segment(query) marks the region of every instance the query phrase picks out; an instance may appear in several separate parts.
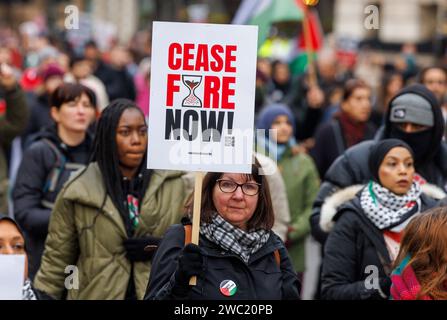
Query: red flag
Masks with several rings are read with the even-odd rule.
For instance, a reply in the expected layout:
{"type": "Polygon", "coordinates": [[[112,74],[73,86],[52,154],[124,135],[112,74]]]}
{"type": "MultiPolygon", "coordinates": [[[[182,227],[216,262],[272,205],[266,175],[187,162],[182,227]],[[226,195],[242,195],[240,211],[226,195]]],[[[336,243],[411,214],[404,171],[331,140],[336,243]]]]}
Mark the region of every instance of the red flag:
{"type": "MultiPolygon", "coordinates": [[[[310,41],[311,45],[309,46],[313,52],[318,51],[322,47],[323,41],[323,34],[318,14],[310,9],[311,8],[306,8],[302,1],[303,0],[296,0],[297,6],[301,8],[305,13],[307,10],[308,24],[309,25],[310,41]]],[[[299,34],[298,41],[298,48],[300,49],[307,50],[304,33],[303,31],[299,34]]]]}

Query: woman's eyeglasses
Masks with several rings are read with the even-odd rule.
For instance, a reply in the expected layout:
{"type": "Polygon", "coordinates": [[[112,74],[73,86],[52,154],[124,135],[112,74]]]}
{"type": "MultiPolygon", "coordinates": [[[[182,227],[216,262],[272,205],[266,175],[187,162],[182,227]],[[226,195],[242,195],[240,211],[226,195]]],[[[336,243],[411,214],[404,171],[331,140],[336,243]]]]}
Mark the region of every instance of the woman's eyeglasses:
{"type": "Polygon", "coordinates": [[[241,187],[242,192],[246,195],[251,196],[258,194],[261,186],[261,184],[257,183],[250,182],[248,183],[240,184],[230,180],[218,179],[216,181],[220,190],[225,193],[231,193],[235,192],[238,187],[241,187]]]}

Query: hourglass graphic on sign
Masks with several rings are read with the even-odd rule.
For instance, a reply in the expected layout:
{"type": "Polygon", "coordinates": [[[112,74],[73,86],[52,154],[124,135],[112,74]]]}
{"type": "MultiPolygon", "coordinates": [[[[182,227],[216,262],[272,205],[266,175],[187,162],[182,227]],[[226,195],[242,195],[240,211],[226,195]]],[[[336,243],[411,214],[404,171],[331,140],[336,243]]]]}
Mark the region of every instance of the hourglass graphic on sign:
{"type": "Polygon", "coordinates": [[[189,89],[189,93],[187,97],[183,99],[182,104],[183,107],[202,107],[202,102],[195,94],[195,89],[200,85],[202,78],[202,76],[190,75],[182,75],[182,81],[187,88],[189,89]]]}

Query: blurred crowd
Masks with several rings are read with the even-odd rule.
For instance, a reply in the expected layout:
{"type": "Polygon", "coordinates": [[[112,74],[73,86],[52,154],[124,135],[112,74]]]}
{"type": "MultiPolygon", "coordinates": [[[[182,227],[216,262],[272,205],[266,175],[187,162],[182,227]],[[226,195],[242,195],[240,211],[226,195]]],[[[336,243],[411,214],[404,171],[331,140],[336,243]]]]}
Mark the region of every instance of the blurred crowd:
{"type": "MultiPolygon", "coordinates": [[[[0,213],[15,217],[20,233],[26,238],[31,282],[36,276],[38,297],[62,298],[50,271],[57,256],[58,241],[65,238],[56,224],[67,227],[62,213],[80,210],[102,209],[112,207],[131,216],[121,237],[137,238],[133,243],[124,243],[127,260],[116,262],[120,265],[146,263],[146,267],[123,268],[135,282],[117,279],[109,296],[94,288],[77,298],[143,298],[149,270],[147,265],[152,258],[141,253],[147,245],[158,245],[168,225],[180,222],[180,214],[171,212],[168,220],[158,227],[132,225],[140,210],[154,210],[154,219],[162,219],[158,214],[179,209],[191,188],[172,177],[160,175],[146,176],[138,163],[134,172],[132,161],[125,158],[126,140],[112,142],[112,135],[120,135],[119,126],[129,106],[136,106],[144,116],[139,131],[144,130],[150,107],[150,31],[139,31],[128,44],[114,44],[105,52],[91,39],[74,49],[66,38],[33,32],[24,27],[19,30],[0,29],[0,144],[0,213]],[[73,189],[70,196],[76,208],[69,208],[59,194],[72,173],[88,166],[93,178],[99,169],[105,185],[96,186],[98,181],[77,182],[78,194],[73,189]],[[154,195],[154,204],[141,203],[144,193],[160,178],[159,197],[154,195]],[[87,196],[93,190],[100,190],[111,197],[110,201],[100,195],[96,198],[87,196]],[[118,127],[110,128],[104,123],[97,128],[99,119],[108,119],[118,127]],[[113,165],[121,170],[112,181],[113,165]],[[113,182],[123,183],[118,192],[113,189],[113,182]],[[113,145],[113,149],[100,149],[101,143],[113,145]],[[121,158],[113,160],[111,154],[116,151],[121,158]],[[95,171],[90,167],[93,162],[99,164],[95,171]],[[174,197],[168,197],[166,192],[174,192],[174,197]],[[145,271],[147,278],[138,277],[145,271]],[[146,233],[137,231],[147,227],[146,233]]],[[[364,280],[363,270],[357,270],[339,249],[343,245],[354,252],[362,245],[365,252],[352,254],[354,258],[361,255],[359,265],[369,265],[369,255],[374,255],[375,239],[357,239],[357,247],[344,238],[348,232],[340,227],[333,232],[323,222],[330,225],[338,219],[335,214],[327,216],[325,212],[327,200],[346,187],[375,181],[372,187],[396,191],[379,177],[380,167],[389,151],[401,147],[413,160],[420,184],[433,184],[438,188],[432,198],[440,200],[446,196],[447,180],[445,125],[447,118],[447,69],[441,64],[420,65],[415,44],[403,44],[401,52],[391,55],[361,50],[355,60],[346,62],[329,45],[316,54],[314,67],[300,72],[294,69],[289,60],[262,56],[257,59],[255,109],[256,127],[260,129],[277,129],[277,137],[267,135],[258,141],[257,151],[268,155],[274,149],[276,164],[258,155],[261,165],[278,165],[279,171],[279,185],[270,180],[274,212],[277,222],[274,229],[285,244],[298,279],[302,281],[306,264],[305,242],[311,235],[323,245],[328,241],[332,244],[325,247],[316,298],[337,299],[385,298],[390,296],[391,272],[381,270],[380,291],[367,292],[355,287],[340,288],[341,284],[364,280]],[[378,141],[398,138],[406,144],[386,144],[386,151],[365,146],[364,142],[378,141]],[[378,159],[375,167],[368,166],[370,152],[378,159]],[[343,270],[351,273],[335,278],[343,270]]],[[[79,235],[79,239],[66,238],[82,248],[89,248],[80,265],[94,274],[99,272],[90,259],[99,259],[106,270],[108,253],[118,254],[108,247],[104,239],[93,239],[79,235]],[[92,249],[82,241],[96,241],[107,249],[92,249]]],[[[371,224],[371,235],[388,228],[399,235],[403,229],[393,229],[412,214],[437,206],[436,201],[420,200],[421,194],[411,189],[418,194],[409,200],[419,204],[418,210],[401,212],[394,205],[388,209],[400,212],[394,224],[371,224]]],[[[119,232],[98,220],[102,225],[96,232],[119,232]]],[[[333,205],[335,211],[354,197],[350,196],[333,205]]],[[[97,222],[93,219],[85,222],[85,233],[97,222]]],[[[363,203],[351,210],[368,211],[363,203]]],[[[386,234],[384,239],[401,243],[390,235],[386,234]]],[[[387,247],[382,242],[378,246],[386,255],[387,247]]],[[[105,285],[100,278],[92,277],[100,286],[105,285]]],[[[389,264],[394,260],[386,257],[389,264]]]]}

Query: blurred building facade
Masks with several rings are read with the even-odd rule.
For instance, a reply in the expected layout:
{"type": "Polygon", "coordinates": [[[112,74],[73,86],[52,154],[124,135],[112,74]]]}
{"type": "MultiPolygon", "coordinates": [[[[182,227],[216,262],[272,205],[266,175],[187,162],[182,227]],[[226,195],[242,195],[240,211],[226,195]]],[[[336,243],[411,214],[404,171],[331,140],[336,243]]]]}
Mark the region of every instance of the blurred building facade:
{"type": "Polygon", "coordinates": [[[407,42],[418,43],[431,41],[437,35],[447,35],[447,1],[443,0],[336,0],[334,12],[334,30],[337,35],[349,36],[358,40],[362,40],[375,38],[384,43],[402,43],[407,42]],[[367,9],[370,4],[378,8],[378,28],[369,28],[364,24],[372,21],[367,18],[373,13],[371,8],[367,9]]]}

